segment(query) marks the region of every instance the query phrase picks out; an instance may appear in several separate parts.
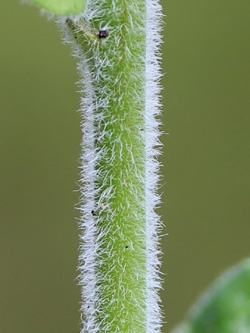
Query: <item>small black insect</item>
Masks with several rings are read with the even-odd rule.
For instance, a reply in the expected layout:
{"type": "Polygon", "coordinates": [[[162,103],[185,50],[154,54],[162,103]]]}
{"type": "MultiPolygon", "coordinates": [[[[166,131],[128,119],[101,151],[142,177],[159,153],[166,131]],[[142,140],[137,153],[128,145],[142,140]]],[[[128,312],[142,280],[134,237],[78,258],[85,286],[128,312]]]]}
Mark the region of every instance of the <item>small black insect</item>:
{"type": "Polygon", "coordinates": [[[101,39],[108,37],[109,34],[107,30],[100,30],[98,34],[98,37],[101,39]]]}
{"type": "Polygon", "coordinates": [[[96,216],[96,214],[94,210],[92,210],[91,213],[93,216],[96,216]]]}

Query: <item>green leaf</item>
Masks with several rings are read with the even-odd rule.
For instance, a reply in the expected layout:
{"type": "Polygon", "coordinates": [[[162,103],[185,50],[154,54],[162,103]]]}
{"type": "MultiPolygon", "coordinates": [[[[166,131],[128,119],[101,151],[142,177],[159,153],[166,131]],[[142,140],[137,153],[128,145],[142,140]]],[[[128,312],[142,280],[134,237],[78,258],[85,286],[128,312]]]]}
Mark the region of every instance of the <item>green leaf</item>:
{"type": "Polygon", "coordinates": [[[85,7],[85,1],[83,0],[31,0],[33,3],[46,10],[47,10],[52,13],[59,16],[62,15],[67,15],[78,14],[84,11],[85,7]]]}
{"type": "Polygon", "coordinates": [[[200,299],[190,312],[187,321],[175,329],[172,333],[231,333],[242,332],[240,333],[250,332],[250,259],[243,261],[219,278],[213,286],[200,299]]]}

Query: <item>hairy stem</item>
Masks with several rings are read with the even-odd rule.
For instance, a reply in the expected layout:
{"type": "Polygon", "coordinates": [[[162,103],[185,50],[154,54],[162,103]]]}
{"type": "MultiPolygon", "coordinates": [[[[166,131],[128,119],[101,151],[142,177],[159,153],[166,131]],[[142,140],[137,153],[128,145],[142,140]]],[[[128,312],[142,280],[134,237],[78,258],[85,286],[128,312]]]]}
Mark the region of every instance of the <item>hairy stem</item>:
{"type": "Polygon", "coordinates": [[[152,35],[151,47],[147,42],[146,33],[149,24],[158,32],[158,27],[153,21],[159,14],[158,2],[149,1],[147,6],[145,0],[89,0],[86,13],[75,19],[60,20],[66,28],[67,41],[74,42],[75,54],[80,58],[79,69],[82,76],[83,92],[82,106],[83,122],[82,189],[81,222],[80,226],[83,230],[80,258],[80,283],[82,287],[83,332],[142,332],[158,332],[161,325],[157,293],[160,283],[157,275],[158,257],[157,230],[159,226],[159,219],[153,211],[159,199],[155,192],[156,188],[158,164],[155,159],[157,152],[155,148],[157,141],[157,123],[154,118],[158,111],[159,104],[158,97],[159,89],[157,83],[159,76],[156,50],[159,42],[159,37],[152,35]],[[148,72],[154,70],[154,79],[149,78],[148,72]],[[149,10],[152,11],[150,20],[149,10]]]}

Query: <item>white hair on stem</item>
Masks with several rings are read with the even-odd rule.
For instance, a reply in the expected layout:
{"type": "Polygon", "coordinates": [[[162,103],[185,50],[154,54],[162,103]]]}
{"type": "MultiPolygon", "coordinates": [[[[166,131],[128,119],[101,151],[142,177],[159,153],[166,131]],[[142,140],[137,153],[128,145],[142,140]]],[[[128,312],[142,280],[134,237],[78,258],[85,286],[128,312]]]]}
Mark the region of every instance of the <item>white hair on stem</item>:
{"type": "MultiPolygon", "coordinates": [[[[72,32],[65,23],[65,17],[58,20],[67,42],[73,44],[74,54],[79,60],[78,69],[81,76],[80,85],[82,89],[81,107],[80,111],[83,117],[82,128],[83,135],[81,163],[81,204],[80,208],[81,218],[78,228],[83,229],[83,234],[80,236],[81,240],[79,260],[79,283],[82,287],[82,296],[81,307],[84,316],[82,332],[100,332],[102,323],[98,323],[97,317],[100,312],[98,296],[100,289],[100,283],[101,278],[96,271],[97,251],[103,251],[102,246],[103,238],[108,231],[101,231],[97,236],[96,219],[95,214],[96,208],[107,209],[111,220],[115,212],[105,203],[114,195],[113,186],[109,186],[102,191],[94,186],[100,172],[96,167],[97,163],[105,152],[98,151],[95,147],[94,140],[101,140],[103,136],[113,136],[106,129],[96,137],[96,129],[94,125],[94,121],[100,122],[105,120],[105,114],[96,112],[97,108],[104,108],[108,106],[109,97],[102,93],[103,99],[98,102],[102,105],[96,105],[96,93],[93,87],[93,74],[97,82],[108,74],[101,72],[102,64],[111,61],[107,59],[99,59],[88,52],[83,53],[81,48],[77,43],[72,32]],[[89,64],[92,60],[99,65],[95,67],[100,69],[94,73],[89,64]]],[[[161,90],[160,81],[161,75],[159,47],[162,41],[161,35],[162,11],[159,0],[146,0],[146,56],[145,63],[146,75],[145,98],[145,151],[146,155],[145,176],[145,197],[143,201],[146,207],[146,315],[147,319],[146,328],[147,333],[159,333],[162,325],[162,314],[160,304],[159,291],[161,287],[160,269],[160,258],[159,233],[162,227],[161,221],[155,210],[161,201],[158,192],[159,170],[160,166],[158,159],[160,142],[159,138],[160,134],[159,127],[160,123],[157,118],[161,111],[160,94],[161,90]]],[[[76,25],[87,18],[90,20],[95,17],[104,15],[94,5],[99,2],[92,0],[85,14],[72,18],[76,25]]],[[[133,152],[126,143],[126,148],[133,160],[133,152]]],[[[108,322],[102,331],[109,332],[108,322]]],[[[122,141],[120,140],[121,149],[120,153],[122,158],[122,141]]],[[[136,186],[131,189],[136,193],[136,186]]],[[[108,28],[108,24],[104,27],[99,27],[104,29],[108,28]]],[[[113,153],[109,162],[112,163],[113,153]]],[[[111,5],[117,5],[114,0],[111,5]]],[[[127,47],[127,53],[132,52],[127,47]]],[[[138,178],[142,177],[138,171],[138,178]]],[[[105,177],[104,183],[108,181],[105,177]]],[[[119,141],[119,136],[115,139],[119,141]]],[[[116,119],[111,120],[115,123],[116,119]]],[[[133,247],[132,243],[128,245],[133,247]]]]}
{"type": "Polygon", "coordinates": [[[147,232],[147,333],[160,332],[162,324],[162,313],[160,303],[159,291],[161,288],[162,282],[160,276],[160,257],[161,253],[159,241],[159,236],[162,226],[159,215],[155,211],[161,200],[160,196],[158,192],[159,172],[160,165],[158,158],[160,152],[158,147],[162,145],[159,140],[160,133],[159,128],[160,123],[157,117],[161,112],[160,92],[161,92],[160,80],[162,76],[160,62],[161,58],[159,50],[162,40],[161,32],[162,26],[162,8],[159,1],[151,0],[147,0],[147,13],[146,36],[146,210],[147,232]]]}

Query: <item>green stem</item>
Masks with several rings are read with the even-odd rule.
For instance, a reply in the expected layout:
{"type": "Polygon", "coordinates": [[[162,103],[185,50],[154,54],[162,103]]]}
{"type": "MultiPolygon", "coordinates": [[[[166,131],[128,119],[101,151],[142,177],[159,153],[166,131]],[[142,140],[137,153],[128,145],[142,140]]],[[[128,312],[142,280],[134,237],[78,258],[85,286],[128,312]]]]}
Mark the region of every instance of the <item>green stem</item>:
{"type": "Polygon", "coordinates": [[[80,229],[84,230],[81,236],[79,263],[80,274],[79,278],[82,289],[83,332],[155,333],[161,330],[161,315],[158,292],[161,286],[159,275],[159,231],[161,227],[160,219],[154,210],[161,200],[157,192],[159,164],[157,160],[160,134],[156,117],[160,112],[159,94],[161,90],[159,84],[160,75],[159,56],[161,12],[161,7],[158,0],[88,0],[84,14],[85,0],[30,0],[34,3],[56,15],[63,16],[57,20],[65,34],[67,42],[73,44],[75,54],[79,59],[78,69],[82,77],[81,82],[83,95],[81,104],[83,137],[81,163],[81,178],[82,188],[80,229]],[[71,15],[67,19],[62,15],[71,15]]]}
{"type": "Polygon", "coordinates": [[[87,67],[90,72],[93,99],[92,103],[93,113],[93,130],[92,143],[96,160],[94,164],[94,202],[92,212],[95,229],[95,256],[95,294],[94,299],[90,301],[86,295],[82,306],[85,310],[86,322],[85,329],[94,323],[91,329],[100,332],[146,332],[146,216],[145,193],[145,69],[146,38],[145,33],[146,15],[145,0],[129,0],[125,1],[117,1],[114,8],[112,1],[93,1],[93,7],[98,9],[97,14],[87,26],[85,22],[75,25],[68,19],[69,25],[86,58],[87,67]],[[92,303],[89,307],[95,313],[89,314],[87,303],[92,303]]]}
{"type": "MultiPolygon", "coordinates": [[[[157,188],[159,164],[157,160],[159,140],[158,122],[156,118],[160,111],[159,95],[160,91],[159,83],[160,73],[158,47],[161,42],[160,31],[161,8],[157,0],[89,0],[86,12],[76,18],[67,18],[66,40],[74,45],[75,54],[79,59],[78,68],[82,77],[83,94],[81,111],[83,116],[82,169],[82,201],[80,209],[82,213],[80,227],[84,231],[81,237],[80,256],[80,284],[82,288],[83,332],[114,332],[131,333],[160,332],[161,324],[161,315],[158,292],[161,285],[159,277],[159,240],[158,233],[161,226],[160,220],[154,210],[159,203],[157,188]]],[[[65,20],[58,21],[64,26],[65,20]]]]}

